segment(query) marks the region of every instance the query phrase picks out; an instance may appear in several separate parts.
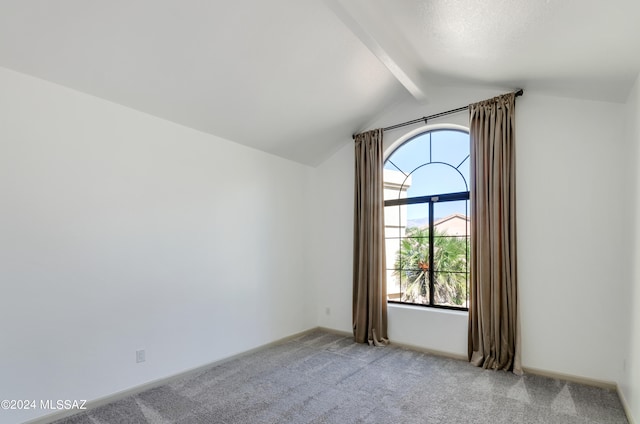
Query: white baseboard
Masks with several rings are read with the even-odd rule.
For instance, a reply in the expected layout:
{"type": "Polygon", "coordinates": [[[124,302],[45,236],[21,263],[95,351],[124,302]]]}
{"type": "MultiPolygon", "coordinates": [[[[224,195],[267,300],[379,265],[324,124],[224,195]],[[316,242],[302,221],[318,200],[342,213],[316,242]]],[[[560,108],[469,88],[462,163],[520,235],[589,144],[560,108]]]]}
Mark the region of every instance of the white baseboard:
{"type": "Polygon", "coordinates": [[[409,344],[390,341],[390,345],[398,346],[413,350],[430,354],[437,356],[459,360],[463,361],[467,361],[467,357],[463,355],[458,354],[444,351],[437,350],[409,344]]]}
{"type": "Polygon", "coordinates": [[[533,374],[551,378],[573,382],[608,389],[616,391],[624,410],[627,420],[631,424],[635,424],[629,405],[618,383],[580,377],[572,375],[529,368],[524,368],[525,373],[533,374]]]}
{"type": "Polygon", "coordinates": [[[524,372],[530,374],[572,382],[612,390],[617,390],[617,383],[609,381],[600,380],[568,374],[526,367],[522,367],[524,372]]]}
{"type": "MultiPolygon", "coordinates": [[[[467,360],[466,356],[448,352],[431,349],[415,345],[390,341],[389,344],[421,352],[432,354],[438,356],[450,358],[460,360],[467,360]]],[[[318,329],[340,335],[348,337],[353,337],[353,333],[351,332],[339,330],[323,327],[318,327],[318,329]]]]}
{"type": "Polygon", "coordinates": [[[635,424],[630,407],[626,398],[623,391],[621,389],[619,385],[617,385],[616,389],[624,410],[629,424],[635,424]]]}
{"type": "Polygon", "coordinates": [[[326,327],[318,327],[314,330],[320,330],[347,337],[353,337],[353,332],[339,330],[326,327]]]}

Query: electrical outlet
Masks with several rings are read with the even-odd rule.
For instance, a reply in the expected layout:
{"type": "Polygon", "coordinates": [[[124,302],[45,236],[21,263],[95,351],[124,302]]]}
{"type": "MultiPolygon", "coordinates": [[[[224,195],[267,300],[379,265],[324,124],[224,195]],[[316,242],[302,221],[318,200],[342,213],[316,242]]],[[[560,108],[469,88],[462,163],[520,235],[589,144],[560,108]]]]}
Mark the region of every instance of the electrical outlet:
{"type": "Polygon", "coordinates": [[[136,353],[136,362],[138,363],[145,362],[146,358],[145,357],[145,350],[137,350],[136,353]]]}
{"type": "Polygon", "coordinates": [[[331,310],[330,307],[326,307],[325,309],[325,313],[327,316],[331,314],[331,310]]]}

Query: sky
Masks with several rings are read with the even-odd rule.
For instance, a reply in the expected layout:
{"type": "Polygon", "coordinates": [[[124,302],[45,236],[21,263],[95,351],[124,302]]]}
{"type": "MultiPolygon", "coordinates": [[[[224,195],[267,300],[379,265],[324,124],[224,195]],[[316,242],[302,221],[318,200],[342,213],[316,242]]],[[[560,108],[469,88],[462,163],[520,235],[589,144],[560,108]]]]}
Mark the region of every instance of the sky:
{"type": "MultiPolygon", "coordinates": [[[[384,168],[399,171],[411,176],[411,185],[408,190],[407,197],[411,197],[468,191],[469,177],[469,136],[465,132],[449,130],[439,130],[417,136],[408,141],[397,149],[386,161],[384,168]]],[[[466,214],[467,201],[457,201],[455,202],[442,202],[434,204],[434,219],[438,219],[454,213],[466,214]]],[[[428,204],[418,204],[407,206],[407,219],[411,220],[428,218],[428,204]]]]}

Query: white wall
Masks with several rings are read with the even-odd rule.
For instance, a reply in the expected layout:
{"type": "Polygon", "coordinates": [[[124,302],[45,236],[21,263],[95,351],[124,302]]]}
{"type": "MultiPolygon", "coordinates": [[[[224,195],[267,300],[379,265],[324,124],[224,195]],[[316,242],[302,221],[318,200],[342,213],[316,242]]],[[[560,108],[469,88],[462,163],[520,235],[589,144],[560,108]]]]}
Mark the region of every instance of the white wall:
{"type": "Polygon", "coordinates": [[[640,209],[640,174],[636,166],[640,163],[640,77],[638,77],[633,88],[630,93],[627,105],[628,135],[632,148],[634,165],[631,169],[635,172],[631,175],[636,183],[632,188],[635,195],[635,207],[631,209],[634,217],[634,224],[632,233],[634,238],[633,254],[631,260],[633,270],[628,297],[628,303],[627,312],[629,316],[627,330],[627,340],[625,356],[626,365],[621,383],[622,392],[635,421],[640,423],[640,227],[637,214],[640,209]]]}
{"type": "MultiPolygon", "coordinates": [[[[618,189],[626,183],[626,146],[622,131],[624,106],[620,104],[575,100],[539,95],[529,91],[517,100],[517,206],[519,253],[519,271],[524,367],[610,382],[619,381],[623,372],[624,321],[621,294],[625,292],[631,274],[628,261],[620,260],[630,243],[627,232],[631,220],[629,195],[618,189]]],[[[326,265],[317,282],[319,293],[318,313],[320,325],[348,331],[351,325],[351,303],[341,298],[351,294],[353,144],[345,140],[345,147],[317,170],[314,182],[319,197],[328,196],[331,200],[324,205],[317,201],[323,217],[315,231],[321,235],[316,252],[319,262],[326,265]],[[324,305],[331,305],[331,316],[324,315],[324,305]]],[[[466,355],[467,315],[405,306],[389,306],[389,337],[394,341],[457,355],[466,355]]],[[[430,104],[430,110],[400,105],[401,116],[387,116],[384,122],[374,123],[371,128],[437,112],[439,108],[430,104]]],[[[466,113],[438,121],[461,124],[468,119],[466,113]]],[[[396,131],[385,135],[385,143],[391,143],[403,135],[396,131]]]]}
{"type": "Polygon", "coordinates": [[[353,256],[352,252],[353,240],[354,174],[354,151],[352,143],[346,143],[342,149],[313,170],[312,185],[312,226],[310,271],[309,275],[315,283],[316,312],[317,320],[319,326],[350,332],[352,331],[352,284],[353,256]]]}
{"type": "Polygon", "coordinates": [[[626,254],[630,245],[626,232],[632,220],[629,210],[632,202],[624,189],[627,167],[626,142],[623,137],[624,107],[620,104],[573,100],[537,95],[529,91],[518,101],[517,118],[517,200],[519,280],[521,307],[523,362],[524,367],[612,382],[618,381],[622,373],[624,333],[621,329],[625,319],[621,307],[630,276],[630,269],[626,254]]]}
{"type": "MultiPolygon", "coordinates": [[[[307,194],[310,184],[310,168],[275,157],[34,78],[0,68],[0,322],[3,330],[0,346],[0,399],[93,399],[193,368],[316,326],[315,307],[305,249],[309,219],[307,194]],[[135,350],[146,349],[146,363],[135,364],[135,350]]],[[[0,412],[0,422],[22,422],[48,411],[0,412]]]]}
{"type": "Polygon", "coordinates": [[[388,331],[391,342],[419,348],[427,349],[431,351],[461,358],[467,358],[467,341],[468,313],[464,311],[458,311],[442,309],[434,309],[408,305],[388,304],[388,331]]]}

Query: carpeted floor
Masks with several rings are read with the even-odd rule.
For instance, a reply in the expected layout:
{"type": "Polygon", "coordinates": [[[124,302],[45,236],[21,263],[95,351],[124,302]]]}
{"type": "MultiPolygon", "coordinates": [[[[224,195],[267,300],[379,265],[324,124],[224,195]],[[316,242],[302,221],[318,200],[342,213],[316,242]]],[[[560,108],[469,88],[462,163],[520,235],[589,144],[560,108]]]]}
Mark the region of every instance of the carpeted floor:
{"type": "Polygon", "coordinates": [[[170,383],[60,421],[55,424],[176,423],[341,423],[491,423],[627,423],[619,398],[614,391],[530,375],[518,377],[511,373],[482,370],[462,361],[444,358],[393,346],[375,348],[353,343],[351,338],[317,330],[295,339],[248,354],[170,383]]]}

